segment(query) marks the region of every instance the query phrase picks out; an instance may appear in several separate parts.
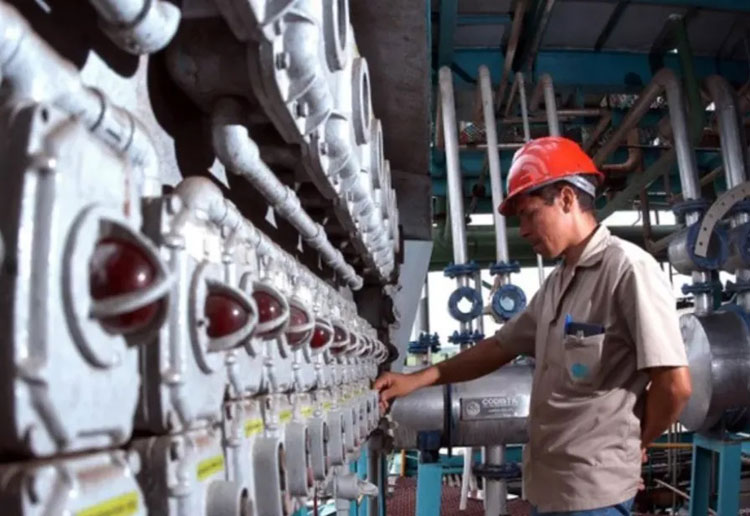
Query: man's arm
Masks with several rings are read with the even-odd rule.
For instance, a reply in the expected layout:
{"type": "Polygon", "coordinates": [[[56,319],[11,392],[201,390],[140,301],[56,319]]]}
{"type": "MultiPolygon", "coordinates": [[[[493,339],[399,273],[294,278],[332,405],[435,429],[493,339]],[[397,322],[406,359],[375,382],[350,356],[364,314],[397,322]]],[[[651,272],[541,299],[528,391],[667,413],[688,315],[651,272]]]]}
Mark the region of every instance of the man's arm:
{"type": "Polygon", "coordinates": [[[642,423],[642,447],[645,448],[665,431],[677,419],[691,395],[691,381],[688,367],[657,367],[648,369],[651,381],[646,395],[644,417],[642,423]]]}
{"type": "Polygon", "coordinates": [[[500,346],[495,337],[490,337],[482,340],[474,346],[458,354],[447,360],[414,373],[408,374],[402,374],[387,372],[380,376],[375,383],[374,388],[380,391],[381,408],[385,409],[391,399],[405,396],[417,389],[433,385],[440,385],[471,380],[485,375],[512,361],[517,355],[500,346]]]}

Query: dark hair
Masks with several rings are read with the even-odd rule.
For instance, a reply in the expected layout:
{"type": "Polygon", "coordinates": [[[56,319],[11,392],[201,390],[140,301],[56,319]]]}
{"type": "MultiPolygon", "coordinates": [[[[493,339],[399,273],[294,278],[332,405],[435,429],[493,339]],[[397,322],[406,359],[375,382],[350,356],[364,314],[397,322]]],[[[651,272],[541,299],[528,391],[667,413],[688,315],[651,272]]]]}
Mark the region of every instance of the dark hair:
{"type": "MultiPolygon", "coordinates": [[[[568,186],[572,188],[576,195],[581,211],[585,213],[595,211],[595,198],[591,195],[573,184],[565,181],[558,181],[531,192],[529,195],[540,197],[544,201],[546,205],[552,205],[564,187],[568,186]]],[[[579,177],[596,186],[596,180],[587,175],[580,175],[579,177]]]]}

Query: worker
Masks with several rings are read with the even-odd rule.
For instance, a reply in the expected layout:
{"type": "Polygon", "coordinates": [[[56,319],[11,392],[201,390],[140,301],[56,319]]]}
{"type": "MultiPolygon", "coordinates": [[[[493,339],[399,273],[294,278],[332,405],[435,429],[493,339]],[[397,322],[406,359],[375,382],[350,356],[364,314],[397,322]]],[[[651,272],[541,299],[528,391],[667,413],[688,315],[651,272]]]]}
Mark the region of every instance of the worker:
{"type": "Polygon", "coordinates": [[[691,382],[672,291],[655,259],[639,247],[611,235],[606,227],[596,222],[594,201],[597,188],[603,177],[587,154],[572,140],[559,137],[545,137],[528,142],[515,154],[507,180],[508,196],[498,208],[504,216],[519,216],[521,236],[545,259],[563,258],[524,310],[494,334],[448,360],[411,374],[384,373],[375,383],[384,411],[390,401],[422,387],[466,381],[481,377],[514,360],[519,355],[533,356],[536,361],[529,411],[529,441],[524,450],[523,477],[526,496],[538,515],[572,514],[577,516],[629,514],[639,487],[646,447],[675,421],[691,394],[691,382]]]}

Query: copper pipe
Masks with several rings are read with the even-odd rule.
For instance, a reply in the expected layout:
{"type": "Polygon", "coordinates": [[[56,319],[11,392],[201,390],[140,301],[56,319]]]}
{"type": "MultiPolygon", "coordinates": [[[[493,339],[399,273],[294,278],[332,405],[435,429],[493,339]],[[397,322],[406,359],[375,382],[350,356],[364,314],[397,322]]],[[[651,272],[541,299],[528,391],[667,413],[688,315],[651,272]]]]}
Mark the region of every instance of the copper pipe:
{"type": "Polygon", "coordinates": [[[589,154],[593,147],[609,126],[612,120],[612,111],[606,110],[603,115],[586,141],[582,145],[583,150],[589,154]]]}
{"type": "Polygon", "coordinates": [[[639,130],[636,127],[629,132],[627,137],[628,149],[628,157],[625,162],[614,164],[605,164],[600,167],[602,172],[607,173],[629,173],[634,171],[642,163],[643,153],[642,149],[637,146],[639,143],[639,130]]]}

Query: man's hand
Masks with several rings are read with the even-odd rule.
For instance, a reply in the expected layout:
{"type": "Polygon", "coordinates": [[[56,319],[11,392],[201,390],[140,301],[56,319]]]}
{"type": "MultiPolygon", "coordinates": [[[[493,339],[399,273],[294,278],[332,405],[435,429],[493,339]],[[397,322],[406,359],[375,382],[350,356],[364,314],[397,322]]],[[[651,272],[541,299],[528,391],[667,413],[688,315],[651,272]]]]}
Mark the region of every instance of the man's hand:
{"type": "Polygon", "coordinates": [[[375,381],[374,388],[380,392],[380,407],[382,412],[386,412],[392,399],[405,396],[425,385],[419,374],[403,374],[391,372],[386,372],[375,381]]]}
{"type": "Polygon", "coordinates": [[[408,395],[415,390],[423,387],[468,381],[489,373],[513,360],[517,355],[505,350],[493,337],[489,337],[482,340],[467,350],[461,352],[447,360],[413,373],[405,375],[396,373],[386,372],[375,381],[374,388],[380,391],[380,406],[383,411],[387,410],[390,400],[408,395]]]}
{"type": "Polygon", "coordinates": [[[644,417],[642,421],[642,447],[646,447],[664,432],[678,417],[691,395],[691,380],[688,367],[661,367],[648,369],[651,382],[647,390],[644,417]]]}

